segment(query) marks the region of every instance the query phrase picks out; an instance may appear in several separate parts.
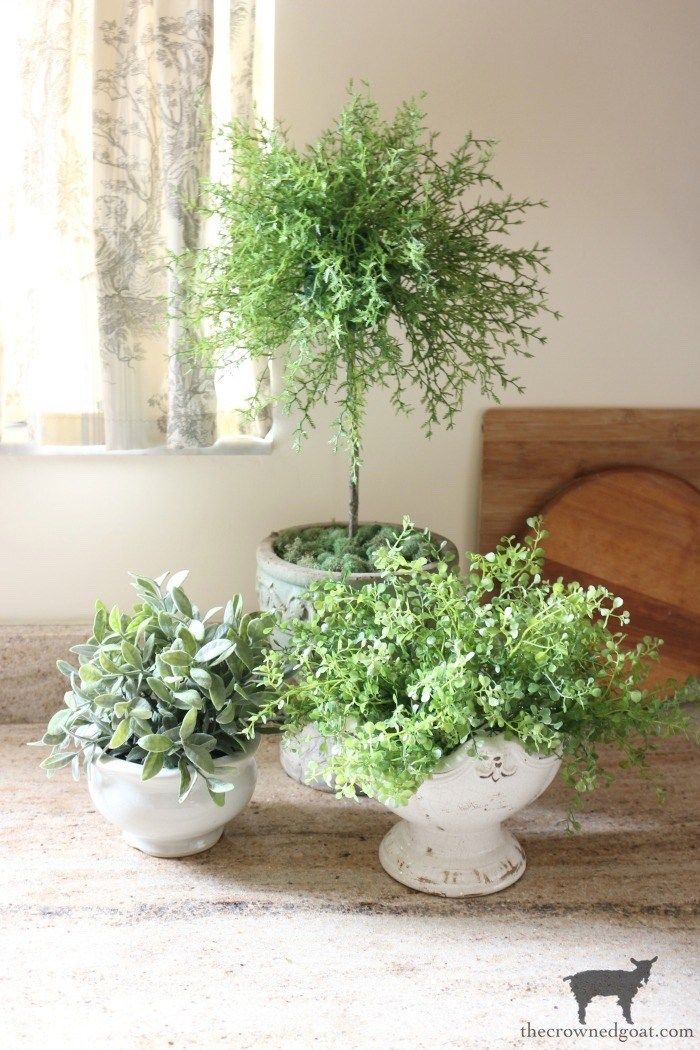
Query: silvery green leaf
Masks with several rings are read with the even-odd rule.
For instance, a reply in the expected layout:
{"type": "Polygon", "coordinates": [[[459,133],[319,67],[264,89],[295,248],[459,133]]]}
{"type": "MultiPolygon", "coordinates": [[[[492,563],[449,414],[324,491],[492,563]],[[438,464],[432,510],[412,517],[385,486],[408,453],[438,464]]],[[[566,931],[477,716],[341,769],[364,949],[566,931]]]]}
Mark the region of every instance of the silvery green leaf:
{"type": "Polygon", "coordinates": [[[79,673],[81,681],[85,684],[90,685],[99,683],[102,679],[102,674],[98,668],[93,664],[86,664],[81,666],[79,673]]]}
{"type": "Polygon", "coordinates": [[[80,755],[76,754],[73,759],[71,763],[71,769],[73,780],[77,782],[80,778],[80,761],[79,756],[80,755]]]}
{"type": "Polygon", "coordinates": [[[216,737],[207,733],[195,733],[188,739],[188,746],[202,747],[211,752],[216,745],[216,737]]]}
{"type": "Polygon", "coordinates": [[[202,688],[207,689],[210,687],[213,676],[206,669],[197,667],[192,667],[190,671],[190,676],[195,683],[202,688]]]}
{"type": "Polygon", "coordinates": [[[195,729],[198,715],[197,709],[193,708],[186,713],[180,728],[180,738],[183,742],[192,735],[195,729]]]}
{"type": "Polygon", "coordinates": [[[66,720],[70,713],[67,709],[60,709],[50,719],[47,726],[47,733],[53,735],[57,734],[63,731],[65,726],[66,720]]]}
{"type": "Polygon", "coordinates": [[[222,660],[234,650],[234,646],[232,642],[227,639],[218,638],[206,643],[198,650],[195,656],[196,661],[200,663],[214,663],[222,660]]]}
{"type": "Polygon", "coordinates": [[[199,771],[204,774],[210,774],[214,772],[215,768],[214,763],[208,751],[204,748],[192,746],[188,743],[183,745],[186,756],[195,767],[199,771]]]}
{"type": "Polygon", "coordinates": [[[218,607],[214,607],[208,610],[204,617],[201,618],[205,624],[211,618],[220,612],[223,607],[219,606],[218,607]]]}
{"type": "Polygon", "coordinates": [[[97,645],[89,644],[80,644],[71,647],[69,651],[79,656],[89,659],[93,657],[98,649],[97,645]]]}
{"type": "Polygon", "coordinates": [[[200,620],[194,619],[190,621],[189,627],[189,631],[196,641],[201,642],[205,635],[205,624],[200,620]]]}
{"type": "Polygon", "coordinates": [[[147,735],[153,732],[153,728],[147,720],[141,719],[136,717],[132,714],[131,716],[133,732],[142,735],[147,735]]]}
{"type": "Polygon", "coordinates": [[[246,667],[251,670],[256,666],[259,660],[254,650],[242,639],[238,638],[234,644],[234,650],[236,654],[246,667]]]}
{"type": "Polygon", "coordinates": [[[203,696],[195,689],[187,689],[174,692],[174,696],[183,703],[191,707],[200,708],[204,702],[203,696]]]}
{"type": "Polygon", "coordinates": [[[142,782],[148,780],[157,775],[162,769],[164,761],[164,756],[162,752],[155,751],[151,751],[145,761],[143,767],[141,778],[142,782]]]}
{"type": "Polygon", "coordinates": [[[233,701],[229,701],[217,716],[217,721],[220,725],[225,726],[230,724],[236,719],[237,709],[233,701]]]}
{"type": "Polygon", "coordinates": [[[120,674],[120,667],[115,662],[106,650],[102,650],[99,655],[99,661],[103,669],[107,672],[113,674],[120,674]]]}
{"type": "Polygon", "coordinates": [[[138,745],[144,750],[150,753],[163,753],[169,751],[173,745],[171,740],[164,735],[151,733],[143,736],[138,739],[138,745]]]}
{"type": "Polygon", "coordinates": [[[242,599],[241,595],[236,595],[226,604],[223,617],[224,622],[235,627],[238,623],[240,618],[242,607],[242,599]]]}
{"type": "Polygon", "coordinates": [[[73,759],[79,753],[75,752],[68,753],[61,753],[49,756],[40,763],[41,767],[47,770],[54,770],[65,767],[71,763],[73,759]]]}
{"type": "Polygon", "coordinates": [[[135,718],[144,719],[150,719],[153,712],[150,704],[146,699],[141,699],[133,709],[132,714],[135,718]]]}
{"type": "Polygon", "coordinates": [[[177,636],[182,643],[185,651],[189,656],[193,657],[196,652],[198,647],[197,642],[188,629],[181,625],[178,630],[177,636]]]}
{"type": "Polygon", "coordinates": [[[182,570],[173,574],[167,584],[167,590],[172,592],[175,589],[180,589],[189,575],[189,570],[182,570]]]}
{"type": "Polygon", "coordinates": [[[226,689],[222,678],[217,674],[212,674],[209,689],[211,700],[215,708],[219,711],[223,706],[226,699],[226,689]]]}
{"type": "Polygon", "coordinates": [[[93,623],[93,634],[98,642],[102,642],[106,636],[107,630],[107,612],[102,608],[97,610],[93,623]]]}
{"type": "Polygon", "coordinates": [[[184,592],[179,587],[175,586],[171,591],[172,598],[179,612],[188,618],[192,618],[193,611],[191,603],[184,592]]]}
{"type": "MultiPolygon", "coordinates": [[[[218,777],[207,777],[207,784],[211,791],[222,794],[234,789],[235,785],[232,781],[225,779],[221,779],[218,777]]],[[[219,767],[217,767],[217,775],[219,772],[219,767]]]]}
{"type": "Polygon", "coordinates": [[[196,770],[191,767],[184,758],[180,758],[178,765],[180,776],[179,803],[181,803],[185,801],[192,789],[196,781],[197,775],[196,770]]]}
{"type": "Polygon", "coordinates": [[[210,796],[212,800],[217,806],[222,807],[225,803],[225,794],[221,792],[214,790],[207,781],[207,786],[210,796]]]}
{"type": "Polygon", "coordinates": [[[57,669],[65,676],[70,678],[71,675],[75,673],[75,669],[65,660],[60,659],[56,661],[57,669]]]}
{"type": "Polygon", "coordinates": [[[189,667],[191,661],[191,657],[187,653],[182,650],[176,649],[171,649],[161,654],[162,661],[173,667],[189,667]]]}
{"type": "Polygon", "coordinates": [[[170,574],[167,571],[156,577],[154,581],[160,589],[163,585],[167,579],[170,574]]]}
{"type": "Polygon", "coordinates": [[[156,582],[150,578],[129,572],[129,574],[132,578],[134,585],[138,591],[148,598],[160,599],[160,591],[156,582]]]}
{"type": "Polygon", "coordinates": [[[156,697],[167,703],[170,702],[172,694],[170,690],[162,681],[162,680],[154,676],[149,676],[146,680],[149,687],[156,697]]]}
{"type": "Polygon", "coordinates": [[[122,642],[121,647],[121,651],[125,661],[133,667],[138,669],[142,669],[142,659],[141,654],[134,644],[125,639],[122,642]]]}
{"type": "Polygon", "coordinates": [[[125,744],[130,735],[130,722],[128,718],[125,718],[120,721],[107,745],[108,749],[117,749],[125,744]]]}
{"type": "Polygon", "coordinates": [[[120,633],[121,631],[121,614],[118,606],[114,604],[109,614],[108,621],[109,625],[112,629],[112,631],[120,633]]]}

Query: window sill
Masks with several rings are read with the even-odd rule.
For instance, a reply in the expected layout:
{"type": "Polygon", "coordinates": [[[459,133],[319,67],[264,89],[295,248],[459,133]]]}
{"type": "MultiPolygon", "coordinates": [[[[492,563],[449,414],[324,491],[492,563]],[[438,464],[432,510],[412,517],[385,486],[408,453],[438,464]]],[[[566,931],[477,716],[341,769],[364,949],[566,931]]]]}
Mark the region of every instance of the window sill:
{"type": "Polygon", "coordinates": [[[136,449],[109,449],[101,445],[42,446],[28,443],[20,444],[0,444],[0,456],[26,456],[31,457],[80,456],[118,457],[129,456],[184,456],[269,455],[275,445],[271,434],[264,438],[253,436],[241,436],[229,439],[221,439],[211,446],[203,448],[192,447],[178,448],[169,448],[164,446],[136,449]]]}

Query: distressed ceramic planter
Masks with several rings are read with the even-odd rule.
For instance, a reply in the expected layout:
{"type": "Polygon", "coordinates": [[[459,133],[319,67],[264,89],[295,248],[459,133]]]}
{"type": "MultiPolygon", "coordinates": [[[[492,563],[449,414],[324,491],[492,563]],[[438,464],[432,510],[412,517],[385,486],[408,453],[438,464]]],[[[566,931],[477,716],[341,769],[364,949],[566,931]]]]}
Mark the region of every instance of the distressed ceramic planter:
{"type": "Polygon", "coordinates": [[[110,822],[119,827],[128,844],[152,856],[170,858],[200,853],[212,847],[220,838],[225,825],[242,811],[252,797],[257,777],[257,770],[254,754],[258,743],[256,739],[245,753],[215,760],[215,765],[232,767],[234,788],[226,793],[223,806],[219,807],[212,800],[202,777],[198,776],[190,794],[181,804],[178,800],[180,778],[178,770],[164,770],[145,782],[141,780],[142,765],[102,756],[88,766],[88,784],[91,797],[98,811],[110,822]]]}
{"type": "MultiPolygon", "coordinates": [[[[340,579],[342,574],[300,566],[282,559],[275,553],[274,545],[280,533],[273,532],[260,543],[257,552],[256,589],[259,609],[278,613],[282,619],[311,619],[313,609],[305,593],[312,582],[329,578],[340,579]]],[[[333,791],[333,786],[320,777],[308,782],[305,775],[309,765],[316,762],[322,768],[325,753],[320,735],[311,726],[300,734],[283,738],[280,750],[281,764],[290,777],[318,790],[333,791]]],[[[358,588],[380,580],[380,573],[355,573],[347,577],[350,585],[358,588]]],[[[433,531],[432,537],[457,564],[458,554],[455,544],[433,531]]],[[[303,526],[298,528],[338,527],[336,521],[303,526]]],[[[278,645],[284,645],[286,633],[281,629],[275,636],[278,645]]],[[[438,562],[428,564],[429,569],[436,569],[438,562]]]]}
{"type": "Polygon", "coordinates": [[[280,762],[286,773],[293,779],[315,789],[330,792],[336,790],[332,776],[328,782],[322,776],[310,777],[309,768],[313,765],[318,767],[322,772],[329,752],[328,748],[333,746],[318,731],[315,726],[309,724],[300,733],[283,735],[280,744],[280,762]]]}
{"type": "Polygon", "coordinates": [[[449,897],[491,894],[508,886],[522,877],[526,864],[523,850],[513,835],[502,827],[502,822],[536,799],[549,785],[559,769],[560,761],[557,757],[528,754],[518,743],[499,735],[478,740],[478,756],[464,744],[447,757],[440,770],[425,781],[404,807],[387,807],[403,819],[387,833],[380,846],[379,859],[386,872],[399,882],[423,892],[449,897]]]}

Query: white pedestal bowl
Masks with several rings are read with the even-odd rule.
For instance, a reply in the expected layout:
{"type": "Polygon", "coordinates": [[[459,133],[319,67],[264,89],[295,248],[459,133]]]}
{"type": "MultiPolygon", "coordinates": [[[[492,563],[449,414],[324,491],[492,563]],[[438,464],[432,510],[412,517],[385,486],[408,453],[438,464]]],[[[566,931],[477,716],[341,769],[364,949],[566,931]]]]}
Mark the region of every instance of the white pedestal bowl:
{"type": "Polygon", "coordinates": [[[220,807],[212,801],[203,778],[199,775],[189,795],[181,804],[178,800],[180,778],[178,770],[164,770],[145,782],[141,780],[142,766],[119,759],[101,757],[88,766],[88,786],[91,797],[97,809],[107,820],[120,828],[126,843],[154,857],[174,858],[195,854],[211,848],[221,837],[225,825],[243,810],[252,797],[257,777],[257,770],[254,753],[257,748],[257,739],[244,754],[215,760],[215,764],[226,765],[228,778],[232,766],[234,788],[226,793],[224,804],[220,807]]]}
{"type": "Polygon", "coordinates": [[[502,827],[502,823],[541,795],[555,777],[560,765],[558,757],[528,754],[518,743],[498,736],[480,738],[476,757],[472,747],[462,746],[447,757],[440,770],[423,783],[405,806],[389,808],[403,819],[385,835],[379,850],[380,862],[390,876],[409,887],[428,893],[449,897],[491,894],[505,888],[522,877],[526,864],[523,850],[513,835],[502,827]]]}

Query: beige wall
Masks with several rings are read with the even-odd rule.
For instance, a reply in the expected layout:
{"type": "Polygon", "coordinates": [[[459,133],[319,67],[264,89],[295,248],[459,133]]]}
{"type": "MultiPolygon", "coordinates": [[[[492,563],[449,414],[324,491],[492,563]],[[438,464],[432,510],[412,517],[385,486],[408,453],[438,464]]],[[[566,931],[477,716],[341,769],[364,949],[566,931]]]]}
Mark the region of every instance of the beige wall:
{"type": "MultiPolygon", "coordinates": [[[[276,110],[301,141],[315,135],[341,104],[348,78],[369,79],[379,100],[390,109],[408,94],[426,89],[431,123],[442,130],[445,147],[456,144],[464,128],[501,140],[496,169],[509,190],[549,199],[550,208],[530,220],[530,235],[553,246],[551,296],[565,318],[551,329],[551,346],[522,368],[528,405],[692,405],[698,403],[698,152],[700,145],[697,51],[700,34],[700,3],[686,0],[278,0],[276,32],[276,110]]],[[[211,605],[238,588],[252,601],[255,541],[274,526],[344,514],[344,463],[331,455],[322,425],[301,456],[293,455],[284,426],[274,453],[265,457],[0,458],[0,622],[58,621],[84,618],[98,592],[108,601],[129,599],[124,573],[190,566],[194,596],[211,605]]],[[[415,421],[395,420],[379,395],[370,404],[362,489],[363,516],[398,519],[404,512],[452,537],[462,546],[474,541],[481,400],[474,394],[454,431],[424,442],[415,421]]]]}

